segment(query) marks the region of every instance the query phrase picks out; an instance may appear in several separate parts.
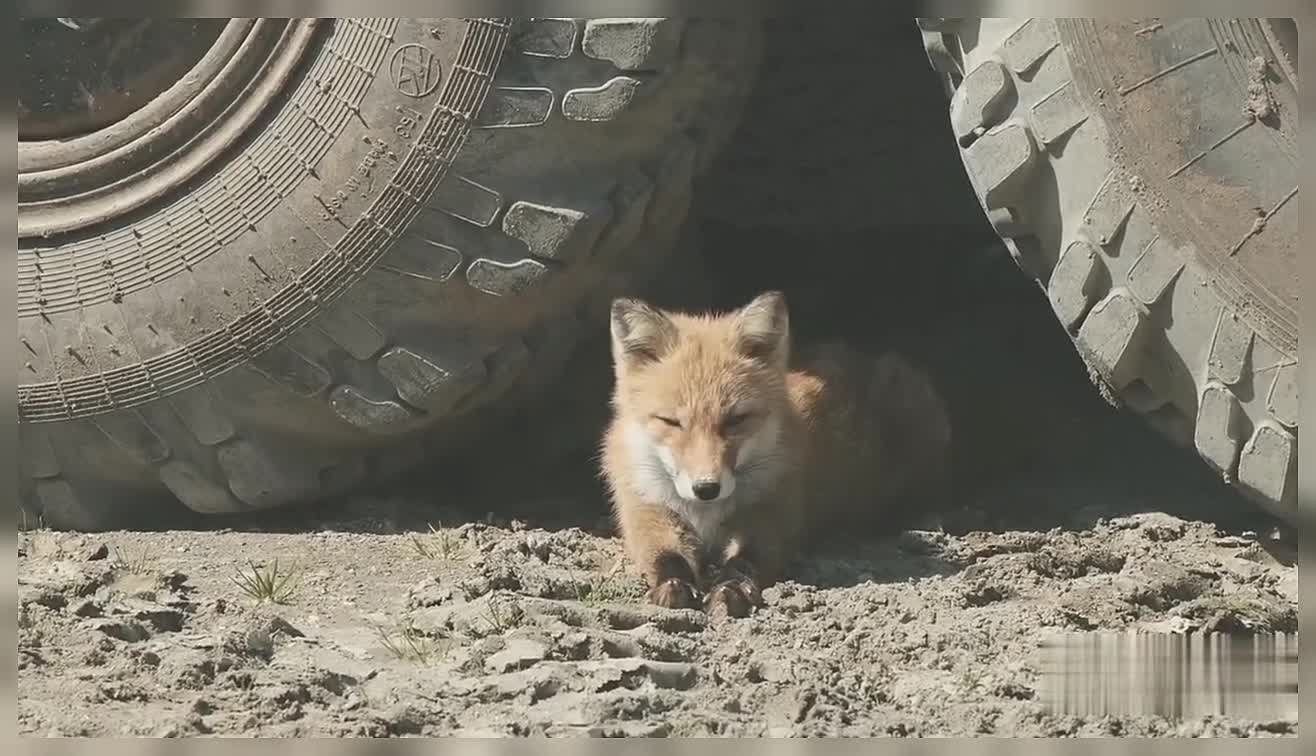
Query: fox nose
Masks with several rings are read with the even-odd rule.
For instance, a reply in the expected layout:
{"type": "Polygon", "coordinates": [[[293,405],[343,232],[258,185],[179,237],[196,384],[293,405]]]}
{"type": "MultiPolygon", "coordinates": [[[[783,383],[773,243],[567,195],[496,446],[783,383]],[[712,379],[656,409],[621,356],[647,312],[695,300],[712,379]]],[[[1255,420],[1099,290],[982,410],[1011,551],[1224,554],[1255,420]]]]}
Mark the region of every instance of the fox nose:
{"type": "Polygon", "coordinates": [[[703,480],[695,483],[692,487],[695,494],[700,500],[708,501],[716,498],[722,489],[719,482],[715,480],[703,480]]]}

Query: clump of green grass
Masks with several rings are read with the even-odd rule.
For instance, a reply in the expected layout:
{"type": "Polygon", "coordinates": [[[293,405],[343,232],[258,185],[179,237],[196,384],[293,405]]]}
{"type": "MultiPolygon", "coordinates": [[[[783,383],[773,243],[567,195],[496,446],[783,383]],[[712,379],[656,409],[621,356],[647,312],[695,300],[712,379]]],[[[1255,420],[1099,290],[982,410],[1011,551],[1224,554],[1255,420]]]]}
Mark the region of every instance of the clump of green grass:
{"type": "Polygon", "coordinates": [[[386,651],[399,660],[423,664],[427,664],[444,656],[451,647],[452,643],[450,639],[438,638],[415,627],[413,621],[409,618],[391,629],[380,626],[375,628],[386,651]]]}
{"type": "Polygon", "coordinates": [[[416,552],[424,559],[449,562],[458,557],[464,552],[464,546],[460,537],[451,530],[443,528],[441,523],[437,530],[432,524],[428,526],[429,531],[428,535],[414,533],[409,535],[409,539],[416,552]]]}
{"type": "Polygon", "coordinates": [[[973,693],[982,685],[985,678],[985,671],[981,669],[977,669],[970,667],[963,670],[959,678],[959,685],[962,690],[967,693],[973,693]]]}
{"type": "Polygon", "coordinates": [[[259,603],[285,604],[295,595],[300,583],[294,581],[296,574],[294,570],[281,571],[277,558],[268,568],[261,568],[249,559],[247,571],[240,568],[230,577],[230,581],[251,598],[259,603]]]}
{"type": "Polygon", "coordinates": [[[112,569],[117,572],[146,576],[151,576],[157,573],[154,562],[145,548],[135,554],[129,553],[116,546],[113,550],[114,556],[112,563],[112,569]]]}

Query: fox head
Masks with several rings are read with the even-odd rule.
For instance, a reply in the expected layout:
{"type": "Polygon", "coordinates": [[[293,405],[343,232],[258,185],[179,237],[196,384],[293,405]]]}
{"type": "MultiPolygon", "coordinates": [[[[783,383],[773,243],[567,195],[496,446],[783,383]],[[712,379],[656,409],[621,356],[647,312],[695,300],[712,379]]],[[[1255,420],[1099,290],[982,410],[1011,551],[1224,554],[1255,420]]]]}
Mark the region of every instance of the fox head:
{"type": "Polygon", "coordinates": [[[736,311],[720,315],[690,315],[661,311],[635,299],[617,299],[611,307],[611,342],[617,384],[612,405],[631,464],[631,478],[644,494],[669,503],[709,504],[728,500],[740,487],[769,484],[784,460],[779,441],[788,402],[786,377],[790,348],[788,314],[783,294],[768,291],[736,311]]]}

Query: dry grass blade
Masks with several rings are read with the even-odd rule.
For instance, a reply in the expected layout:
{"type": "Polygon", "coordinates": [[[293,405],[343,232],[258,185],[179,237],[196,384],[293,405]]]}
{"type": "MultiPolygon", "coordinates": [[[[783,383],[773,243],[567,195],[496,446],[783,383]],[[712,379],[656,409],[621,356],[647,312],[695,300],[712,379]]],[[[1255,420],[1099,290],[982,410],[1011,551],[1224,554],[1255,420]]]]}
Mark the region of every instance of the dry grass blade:
{"type": "Polygon", "coordinates": [[[118,572],[125,572],[140,575],[150,575],[155,572],[154,565],[145,549],[133,555],[128,553],[116,546],[113,550],[114,556],[111,567],[118,572]]]}
{"type": "Polygon", "coordinates": [[[578,579],[574,570],[568,570],[576,586],[577,600],[589,606],[610,603],[624,603],[638,601],[643,595],[643,589],[627,578],[622,569],[624,563],[619,559],[605,572],[591,571],[585,580],[578,579]]]}
{"type": "Polygon", "coordinates": [[[411,622],[400,623],[393,631],[379,626],[375,628],[385,649],[396,659],[425,664],[446,653],[450,644],[443,639],[434,637],[415,627],[411,622]]]}
{"type": "Polygon", "coordinates": [[[488,598],[486,608],[481,617],[488,627],[485,635],[501,634],[520,625],[525,618],[525,610],[516,599],[514,595],[503,595],[499,593],[491,593],[488,598]]]}
{"type": "Polygon", "coordinates": [[[46,529],[44,518],[43,514],[38,514],[34,520],[29,520],[27,511],[20,507],[18,510],[19,528],[20,532],[40,531],[46,529]]]}
{"type": "Polygon", "coordinates": [[[410,534],[409,539],[416,552],[423,558],[431,560],[440,559],[445,562],[450,561],[462,553],[462,547],[459,536],[454,535],[451,531],[442,527],[442,523],[437,530],[433,525],[428,525],[429,535],[410,534]]]}

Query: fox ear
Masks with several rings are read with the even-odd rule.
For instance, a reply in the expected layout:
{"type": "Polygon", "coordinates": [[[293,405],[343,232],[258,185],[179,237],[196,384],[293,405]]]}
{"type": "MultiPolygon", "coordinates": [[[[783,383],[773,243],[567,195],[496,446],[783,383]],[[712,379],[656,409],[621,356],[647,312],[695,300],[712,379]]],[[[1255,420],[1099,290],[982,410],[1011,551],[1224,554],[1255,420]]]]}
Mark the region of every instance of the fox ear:
{"type": "Polygon", "coordinates": [[[644,302],[630,298],[620,298],[613,301],[611,308],[610,324],[613,361],[619,366],[629,366],[659,360],[675,342],[675,326],[667,316],[644,302]]]}
{"type": "Polygon", "coordinates": [[[789,316],[784,294],[777,291],[769,291],[759,295],[736,313],[737,331],[740,349],[749,357],[784,366],[789,361],[789,316]]]}

